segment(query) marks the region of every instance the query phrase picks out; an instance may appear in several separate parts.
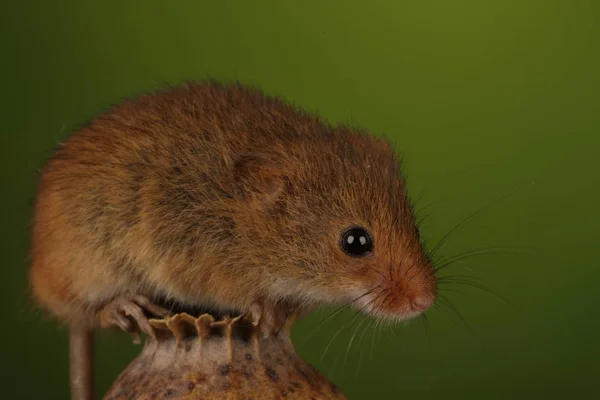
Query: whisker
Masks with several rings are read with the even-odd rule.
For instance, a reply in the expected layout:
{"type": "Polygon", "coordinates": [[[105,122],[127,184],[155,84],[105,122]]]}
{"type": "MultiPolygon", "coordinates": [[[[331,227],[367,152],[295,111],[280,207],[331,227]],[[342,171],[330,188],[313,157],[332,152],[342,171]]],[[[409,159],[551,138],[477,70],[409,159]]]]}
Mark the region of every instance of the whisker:
{"type": "Polygon", "coordinates": [[[462,292],[452,289],[444,288],[442,288],[440,289],[446,292],[450,292],[460,294],[464,296],[468,296],[463,292],[462,292]]]}
{"type": "Polygon", "coordinates": [[[426,189],[422,188],[417,195],[416,198],[410,200],[410,203],[413,210],[414,210],[417,205],[421,200],[424,192],[426,191],[424,190],[426,189]]]}
{"type": "Polygon", "coordinates": [[[474,282],[475,278],[467,275],[452,275],[445,277],[438,279],[438,284],[461,284],[469,286],[487,293],[492,295],[501,300],[507,304],[512,305],[511,301],[484,285],[475,281],[474,282]]]}
{"type": "Polygon", "coordinates": [[[449,238],[453,233],[477,216],[494,205],[513,196],[525,188],[532,185],[533,182],[528,185],[499,198],[476,210],[457,224],[444,235],[433,249],[430,254],[433,256],[449,238]]]}
{"type": "Polygon", "coordinates": [[[372,344],[371,349],[370,358],[372,361],[374,354],[375,340],[377,336],[380,319],[375,319],[375,323],[373,325],[372,335],[371,344],[372,344]]]}
{"type": "Polygon", "coordinates": [[[423,320],[423,325],[425,333],[426,343],[426,348],[429,348],[431,344],[430,330],[429,321],[427,316],[426,313],[422,313],[420,319],[422,322],[423,320]]]}
{"type": "Polygon", "coordinates": [[[374,271],[381,276],[384,281],[388,280],[388,276],[387,278],[386,276],[383,272],[379,271],[374,271]]]}
{"type": "Polygon", "coordinates": [[[358,339],[358,343],[357,344],[360,348],[360,350],[359,359],[357,365],[357,369],[355,375],[355,379],[358,378],[363,357],[364,351],[364,346],[360,347],[361,342],[369,331],[371,325],[373,321],[373,319],[365,319],[362,324],[366,324],[362,334],[358,339]]]}
{"type": "Polygon", "coordinates": [[[525,253],[521,253],[514,251],[510,251],[510,249],[516,249],[520,247],[506,247],[496,246],[494,247],[482,248],[476,249],[458,254],[444,259],[443,258],[435,261],[435,264],[439,265],[433,268],[437,272],[457,262],[477,256],[494,255],[500,254],[505,255],[520,255],[525,253]]]}
{"type": "MultiPolygon", "coordinates": [[[[326,347],[321,357],[321,361],[324,358],[329,348],[333,342],[334,340],[345,327],[346,327],[347,323],[344,323],[338,330],[326,347]]],[[[372,300],[368,303],[364,305],[361,309],[356,311],[355,313],[355,317],[353,319],[354,322],[359,317],[360,317],[362,311],[376,301],[379,297],[379,295],[372,300]]],[[[350,326],[354,323],[353,321],[350,326]]]]}
{"type": "Polygon", "coordinates": [[[389,292],[384,298],[381,303],[382,304],[378,307],[380,311],[381,310],[386,308],[385,307],[388,305],[388,301],[389,301],[391,305],[391,301],[393,301],[393,293],[391,292],[389,292]]]}
{"type": "Polygon", "coordinates": [[[374,291],[381,287],[381,284],[374,287],[363,294],[344,304],[335,310],[328,316],[323,320],[306,336],[305,341],[311,336],[324,324],[333,317],[341,312],[345,308],[351,304],[370,294],[374,291]]]}
{"type": "Polygon", "coordinates": [[[479,339],[471,327],[466,321],[465,319],[455,306],[444,296],[441,296],[441,300],[445,302],[449,309],[453,311],[454,313],[461,321],[465,326],[469,332],[473,337],[475,339],[479,342],[479,339]]]}
{"type": "Polygon", "coordinates": [[[415,225],[420,227],[429,216],[433,214],[433,211],[430,211],[425,214],[421,216],[417,217],[417,219],[415,223],[415,225]]]}
{"type": "Polygon", "coordinates": [[[324,358],[329,348],[335,339],[341,332],[345,326],[345,324],[343,324],[340,327],[329,342],[328,343],[324,350],[323,354],[321,356],[320,360],[322,361],[324,358]]]}
{"type": "MultiPolygon", "coordinates": [[[[411,276],[407,281],[407,285],[410,284],[410,283],[414,277],[418,275],[418,268],[411,276]]],[[[418,263],[418,260],[415,260],[412,264],[407,271],[407,275],[418,263]]]]}
{"type": "MultiPolygon", "coordinates": [[[[352,346],[352,344],[355,338],[357,333],[359,332],[360,328],[364,323],[364,319],[357,327],[353,334],[352,335],[345,352],[344,360],[343,365],[345,366],[346,364],[349,352],[352,346]]],[[[351,326],[353,325],[352,323],[351,326]]]]}
{"type": "Polygon", "coordinates": [[[422,196],[423,190],[415,201],[412,202],[413,206],[414,214],[416,216],[420,215],[422,212],[431,207],[441,203],[447,200],[448,199],[441,199],[434,201],[428,203],[418,209],[416,207],[419,201],[421,200],[422,196]]]}
{"type": "Polygon", "coordinates": [[[441,306],[446,304],[441,304],[442,299],[438,296],[435,303],[434,303],[433,307],[438,311],[445,314],[452,322],[453,324],[457,324],[456,320],[453,315],[449,313],[450,312],[441,306]]]}

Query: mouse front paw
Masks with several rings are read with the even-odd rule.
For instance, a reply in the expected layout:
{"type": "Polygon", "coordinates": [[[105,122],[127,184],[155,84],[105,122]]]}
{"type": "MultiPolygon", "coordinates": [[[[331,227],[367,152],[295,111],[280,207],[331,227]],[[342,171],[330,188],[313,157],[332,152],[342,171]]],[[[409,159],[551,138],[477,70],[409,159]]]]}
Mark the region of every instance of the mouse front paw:
{"type": "Polygon", "coordinates": [[[117,297],[102,307],[98,313],[99,323],[102,328],[117,327],[131,335],[135,344],[141,344],[140,331],[152,337],[155,336],[154,331],[150,324],[146,312],[157,317],[165,317],[169,315],[168,310],[158,306],[151,302],[147,297],[141,295],[128,294],[117,297]]]}
{"type": "Polygon", "coordinates": [[[267,337],[271,335],[275,335],[279,333],[285,325],[290,314],[291,314],[292,310],[281,305],[269,306],[259,302],[255,302],[250,306],[249,313],[250,318],[254,326],[258,326],[263,337],[267,337]]]}

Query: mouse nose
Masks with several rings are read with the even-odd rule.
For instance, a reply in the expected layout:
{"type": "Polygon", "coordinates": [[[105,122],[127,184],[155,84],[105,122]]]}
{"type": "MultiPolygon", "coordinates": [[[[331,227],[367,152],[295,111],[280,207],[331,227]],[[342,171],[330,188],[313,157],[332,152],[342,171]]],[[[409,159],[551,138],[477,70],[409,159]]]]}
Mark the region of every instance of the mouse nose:
{"type": "Polygon", "coordinates": [[[421,312],[427,310],[432,304],[434,300],[434,297],[426,294],[419,294],[414,296],[411,300],[411,308],[415,311],[421,312]]]}

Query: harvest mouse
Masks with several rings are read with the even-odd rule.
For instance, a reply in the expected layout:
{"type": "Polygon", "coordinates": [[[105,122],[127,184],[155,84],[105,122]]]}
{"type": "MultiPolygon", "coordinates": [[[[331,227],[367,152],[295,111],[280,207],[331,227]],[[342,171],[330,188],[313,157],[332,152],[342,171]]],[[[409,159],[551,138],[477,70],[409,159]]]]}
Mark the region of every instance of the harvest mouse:
{"type": "MultiPolygon", "coordinates": [[[[178,304],[247,313],[268,330],[275,328],[291,309],[303,313],[320,304],[349,304],[368,315],[399,322],[425,312],[436,299],[437,283],[432,264],[421,244],[400,166],[392,146],[385,140],[348,126],[334,126],[282,100],[245,85],[208,82],[186,84],[129,99],[106,111],[63,141],[41,173],[34,211],[30,275],[33,294],[39,303],[71,328],[71,352],[88,348],[92,330],[113,325],[134,334],[139,330],[152,334],[147,317],[168,314],[158,299],[178,304]]],[[[89,376],[73,376],[74,398],[89,399],[89,376]]],[[[85,363],[72,353],[72,369],[85,363]]]]}

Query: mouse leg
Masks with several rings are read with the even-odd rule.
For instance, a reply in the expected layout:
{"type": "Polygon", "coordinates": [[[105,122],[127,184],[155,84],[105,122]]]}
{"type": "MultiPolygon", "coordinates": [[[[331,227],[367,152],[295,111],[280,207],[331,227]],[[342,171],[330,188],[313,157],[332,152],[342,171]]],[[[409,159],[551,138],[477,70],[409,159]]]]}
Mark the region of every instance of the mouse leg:
{"type": "Polygon", "coordinates": [[[132,335],[135,344],[140,344],[140,331],[145,333],[150,336],[154,337],[154,331],[150,325],[145,311],[157,317],[165,317],[170,314],[167,310],[152,303],[147,297],[139,295],[128,294],[117,297],[104,306],[98,312],[98,316],[101,327],[105,328],[116,326],[132,335]]]}
{"type": "Polygon", "coordinates": [[[256,302],[251,305],[248,313],[254,326],[260,326],[260,330],[263,337],[267,337],[271,335],[276,335],[281,332],[286,332],[289,334],[291,327],[295,321],[314,311],[318,307],[315,305],[308,305],[296,306],[280,304],[270,307],[260,302],[256,302]]]}
{"type": "Polygon", "coordinates": [[[255,301],[250,307],[249,313],[254,326],[260,326],[260,330],[264,338],[272,335],[276,335],[284,327],[290,311],[289,308],[281,305],[269,306],[255,301]]]}

